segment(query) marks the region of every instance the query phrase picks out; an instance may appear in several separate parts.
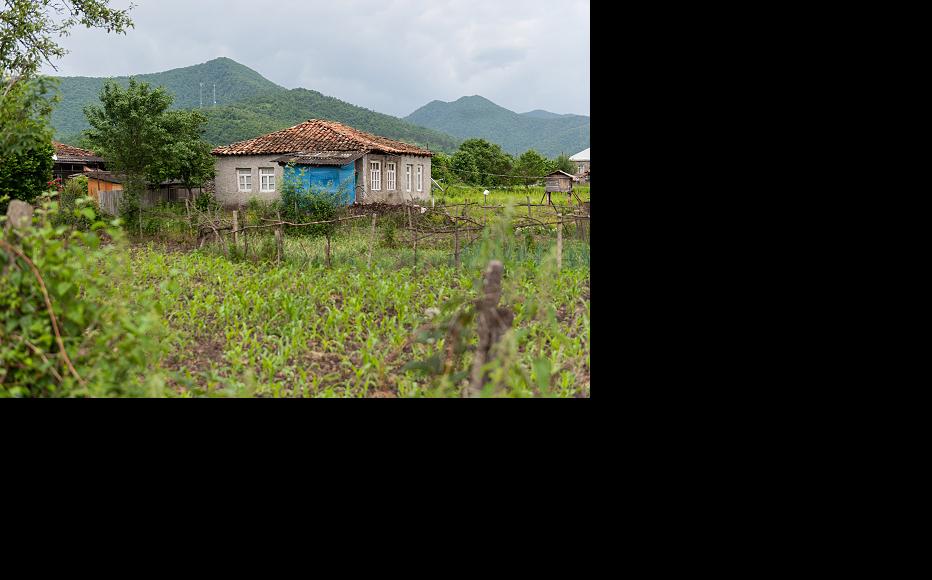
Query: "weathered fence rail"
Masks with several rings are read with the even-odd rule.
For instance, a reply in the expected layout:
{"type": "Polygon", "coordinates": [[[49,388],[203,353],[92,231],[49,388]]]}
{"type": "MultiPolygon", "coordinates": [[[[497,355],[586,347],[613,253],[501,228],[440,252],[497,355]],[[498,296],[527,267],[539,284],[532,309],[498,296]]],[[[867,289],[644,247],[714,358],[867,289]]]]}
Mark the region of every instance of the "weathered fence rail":
{"type": "MultiPolygon", "coordinates": [[[[150,208],[162,203],[180,203],[191,198],[198,196],[203,191],[198,188],[192,189],[190,198],[187,191],[175,188],[161,188],[159,189],[151,189],[142,194],[140,198],[140,206],[143,208],[150,208]]],[[[118,215],[120,204],[124,194],[124,190],[113,190],[109,191],[100,191],[98,195],[98,203],[101,210],[111,215],[118,215]]]]}

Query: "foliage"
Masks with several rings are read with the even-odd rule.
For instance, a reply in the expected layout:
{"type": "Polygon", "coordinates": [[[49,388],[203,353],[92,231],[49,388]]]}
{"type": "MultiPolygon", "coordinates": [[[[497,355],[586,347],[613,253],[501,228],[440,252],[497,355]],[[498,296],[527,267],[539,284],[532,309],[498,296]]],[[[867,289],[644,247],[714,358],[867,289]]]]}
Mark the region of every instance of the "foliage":
{"type": "MultiPolygon", "coordinates": [[[[424,326],[438,320],[433,314],[456,296],[473,298],[472,281],[480,265],[471,261],[460,272],[447,265],[427,268],[374,260],[372,269],[365,267],[369,227],[362,225],[358,232],[336,237],[336,245],[345,251],[332,270],[304,260],[302,246],[321,248],[323,240],[311,241],[293,236],[286,237],[286,260],[281,265],[232,261],[219,254],[166,252],[153,245],[133,252],[130,277],[122,278],[120,295],[133,296],[137,289],[165,286],[155,297],[171,332],[165,341],[170,355],[163,359],[162,368],[170,377],[169,386],[186,396],[335,397],[414,397],[459,396],[456,388],[446,391],[419,371],[403,368],[410,360],[428,360],[446,348],[445,342],[411,341],[424,326]]],[[[532,378],[528,382],[509,377],[498,395],[572,397],[588,391],[589,338],[588,269],[565,269],[559,276],[545,267],[526,267],[509,262],[506,266],[508,285],[504,304],[515,311],[515,361],[508,367],[521,369],[532,378]],[[549,312],[562,313],[551,325],[549,312]]],[[[261,250],[272,237],[252,235],[249,244],[261,250]]],[[[385,250],[385,257],[397,257],[403,250],[385,250]]]]}
{"type": "Polygon", "coordinates": [[[97,153],[109,161],[113,170],[122,173],[139,181],[148,177],[156,177],[164,150],[171,142],[165,117],[173,98],[161,87],[153,89],[146,83],[140,83],[131,78],[127,89],[112,81],[105,84],[100,94],[100,106],[89,105],[83,109],[91,127],[85,133],[86,140],[97,153]]]}
{"type": "MultiPolygon", "coordinates": [[[[304,223],[335,220],[338,216],[342,206],[341,201],[345,194],[345,188],[339,188],[333,191],[305,187],[303,183],[303,169],[284,181],[281,188],[281,198],[279,206],[282,217],[292,223],[304,223]]],[[[336,228],[336,224],[328,223],[299,228],[298,232],[307,234],[313,237],[331,237],[336,228]]]]}
{"type": "Polygon", "coordinates": [[[0,14],[0,76],[15,75],[26,77],[34,76],[44,62],[53,65],[52,60],[62,58],[68,52],[57,43],[57,39],[67,35],[72,28],[79,25],[89,28],[99,28],[111,32],[122,33],[133,24],[128,15],[129,10],[117,10],[109,7],[109,0],[73,0],[66,4],[56,0],[4,0],[5,8],[0,14]]]}
{"type": "Polygon", "coordinates": [[[497,186],[506,186],[511,183],[508,175],[512,172],[513,160],[499,145],[491,143],[483,139],[469,139],[462,144],[457,152],[453,155],[451,164],[452,170],[461,179],[467,182],[490,187],[497,186]]]}
{"type": "MultiPolygon", "coordinates": [[[[50,220],[54,226],[65,225],[83,231],[88,231],[93,227],[94,221],[83,212],[84,207],[95,207],[92,199],[88,197],[88,178],[82,175],[71,179],[62,186],[60,179],[53,182],[58,193],[59,211],[50,214],[50,220]]],[[[45,201],[52,201],[51,197],[45,201]]]]}
{"type": "Polygon", "coordinates": [[[77,199],[75,215],[93,223],[93,232],[69,231],[67,227],[52,225],[59,210],[57,202],[47,201],[37,212],[37,225],[26,230],[0,233],[0,345],[0,397],[101,397],[162,395],[161,376],[151,369],[159,357],[160,324],[158,315],[151,307],[154,293],[152,289],[140,288],[134,290],[135,308],[128,308],[126,297],[112,292],[127,267],[119,230],[99,221],[87,198],[77,199]],[[62,355],[56,335],[56,326],[68,358],[62,355]],[[48,312],[44,288],[51,303],[55,320],[48,312]],[[103,231],[113,243],[105,246],[101,244],[103,231]],[[30,265],[30,260],[38,271],[42,282],[30,265]]]}
{"type": "MultiPolygon", "coordinates": [[[[52,175],[54,165],[53,156],[55,151],[50,142],[44,142],[24,152],[0,157],[0,197],[6,196],[10,199],[16,199],[31,202],[39,195],[46,191],[52,175]]],[[[5,213],[7,206],[7,202],[0,202],[0,212],[5,213]]]]}
{"type": "Polygon", "coordinates": [[[563,171],[571,175],[576,175],[578,171],[578,166],[566,155],[560,155],[554,162],[552,171],[563,171]]]}
{"type": "Polygon", "coordinates": [[[34,151],[51,142],[51,131],[48,125],[48,118],[56,98],[49,96],[55,82],[40,78],[21,80],[9,88],[9,92],[3,95],[4,87],[0,81],[0,158],[8,158],[34,151]]]}
{"type": "Polygon", "coordinates": [[[561,115],[519,114],[504,108],[480,96],[471,96],[449,103],[434,101],[408,116],[405,121],[445,133],[461,139],[482,138],[500,145],[506,152],[516,155],[533,148],[547,157],[553,157],[562,153],[574,154],[590,146],[590,120],[589,116],[561,115]]]}
{"type": "Polygon", "coordinates": [[[55,99],[48,96],[55,81],[36,77],[42,64],[47,63],[54,67],[52,60],[63,57],[67,52],[57,43],[57,39],[68,34],[71,28],[78,25],[120,33],[133,25],[126,10],[115,10],[108,7],[109,0],[76,0],[66,3],[55,0],[3,0],[4,7],[0,12],[0,157],[22,153],[52,138],[46,123],[55,99]]]}
{"type": "Polygon", "coordinates": [[[202,187],[215,176],[215,160],[211,154],[212,147],[201,138],[204,126],[207,122],[207,118],[197,111],[172,111],[165,114],[164,123],[170,139],[155,162],[155,167],[149,172],[156,177],[152,180],[158,182],[169,179],[179,179],[188,190],[202,187]]]}
{"type": "MultiPolygon", "coordinates": [[[[409,123],[392,116],[374,112],[314,91],[302,89],[288,90],[269,81],[253,70],[227,58],[220,58],[204,64],[159,73],[136,76],[137,81],[163,87],[176,98],[172,106],[178,109],[196,109],[200,107],[199,83],[204,82],[204,107],[201,111],[209,118],[204,139],[212,145],[223,145],[283,129],[312,118],[328,119],[348,124],[361,130],[439,150],[452,151],[460,141],[446,134],[409,123]],[[212,106],[214,84],[216,84],[218,106],[212,106]]],[[[61,141],[74,142],[74,135],[88,127],[81,108],[94,102],[107,80],[98,78],[61,78],[61,91],[65,98],[52,114],[52,122],[61,141]]],[[[112,80],[125,87],[130,78],[121,77],[112,80]]]]}
{"type": "MultiPolygon", "coordinates": [[[[247,67],[227,58],[218,58],[203,64],[157,73],[132,75],[137,81],[163,87],[175,98],[172,104],[173,109],[190,110],[201,108],[201,95],[200,84],[203,83],[203,112],[212,107],[214,86],[216,85],[217,101],[221,107],[267,92],[280,92],[285,90],[247,67]]],[[[68,142],[89,127],[82,110],[85,106],[96,102],[103,87],[109,79],[126,88],[131,77],[100,78],[80,77],[65,77],[60,79],[61,92],[65,99],[52,113],[52,123],[61,142],[68,142]]]]}
{"type": "Polygon", "coordinates": [[[218,211],[222,206],[222,205],[213,192],[202,192],[194,198],[193,203],[194,207],[199,211],[203,213],[218,211]]]}
{"type": "Polygon", "coordinates": [[[435,154],[431,161],[431,174],[432,178],[442,184],[449,184],[458,181],[456,174],[452,170],[452,157],[442,152],[435,154]]]}
{"type": "Polygon", "coordinates": [[[138,219],[139,197],[145,189],[146,181],[157,183],[173,178],[180,178],[188,188],[201,186],[213,176],[213,160],[210,156],[209,146],[199,138],[206,119],[199,112],[169,111],[173,97],[162,87],[152,89],[149,84],[131,79],[125,89],[116,82],[107,82],[100,93],[101,106],[87,106],[84,112],[92,128],[84,132],[86,140],[102,157],[107,158],[115,171],[127,174],[120,210],[120,215],[131,224],[138,219]]]}
{"type": "Polygon", "coordinates": [[[453,151],[460,141],[444,133],[418,126],[388,115],[372,111],[311,90],[295,89],[266,92],[225,106],[205,111],[210,119],[206,139],[213,144],[220,145],[247,139],[286,128],[313,118],[337,121],[370,133],[441,151],[453,151]]]}
{"type": "Polygon", "coordinates": [[[518,160],[514,168],[515,175],[518,176],[516,182],[527,186],[531,186],[540,183],[541,179],[552,171],[552,165],[550,161],[535,151],[531,149],[522,155],[518,160]]]}

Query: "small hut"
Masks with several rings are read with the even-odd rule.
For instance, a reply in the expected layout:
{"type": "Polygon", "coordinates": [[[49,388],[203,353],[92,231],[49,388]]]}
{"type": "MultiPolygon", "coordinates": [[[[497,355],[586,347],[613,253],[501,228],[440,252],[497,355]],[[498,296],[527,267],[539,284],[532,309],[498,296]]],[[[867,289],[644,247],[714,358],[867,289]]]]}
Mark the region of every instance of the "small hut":
{"type": "Polygon", "coordinates": [[[562,171],[557,171],[546,176],[546,194],[557,193],[573,193],[573,184],[576,179],[574,176],[562,171]]]}

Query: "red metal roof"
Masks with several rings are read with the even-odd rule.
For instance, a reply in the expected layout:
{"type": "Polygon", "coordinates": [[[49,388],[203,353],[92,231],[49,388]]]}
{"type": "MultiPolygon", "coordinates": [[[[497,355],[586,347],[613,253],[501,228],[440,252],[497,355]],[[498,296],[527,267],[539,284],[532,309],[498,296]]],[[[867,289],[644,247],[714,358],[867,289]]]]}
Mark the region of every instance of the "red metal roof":
{"type": "Polygon", "coordinates": [[[220,156],[282,154],[302,152],[308,154],[321,151],[355,151],[424,156],[433,156],[431,152],[416,146],[363,132],[337,122],[313,119],[296,126],[253,139],[232,144],[214,149],[212,154],[220,156]]]}

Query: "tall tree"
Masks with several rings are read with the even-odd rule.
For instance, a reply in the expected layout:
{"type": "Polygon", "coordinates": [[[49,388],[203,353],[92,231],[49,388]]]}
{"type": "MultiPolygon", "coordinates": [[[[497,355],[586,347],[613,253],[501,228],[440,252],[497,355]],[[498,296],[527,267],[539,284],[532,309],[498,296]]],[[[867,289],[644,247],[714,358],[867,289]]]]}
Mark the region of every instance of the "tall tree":
{"type": "Polygon", "coordinates": [[[578,172],[578,167],[566,154],[562,154],[557,157],[553,164],[553,171],[563,171],[571,175],[576,175],[578,172]]]}
{"type": "Polygon", "coordinates": [[[551,171],[551,164],[549,160],[534,150],[532,149],[524,153],[518,160],[515,166],[514,172],[518,183],[527,186],[531,186],[536,184],[551,171]]]}
{"type": "Polygon", "coordinates": [[[133,25],[127,11],[109,8],[109,0],[2,0],[0,14],[0,157],[33,149],[50,140],[50,133],[47,127],[47,115],[53,101],[49,95],[51,82],[37,77],[43,62],[56,68],[53,61],[68,53],[56,40],[67,35],[74,26],[103,29],[108,32],[123,33],[133,25]]]}
{"type": "Polygon", "coordinates": [[[139,196],[145,191],[147,178],[159,178],[165,152],[172,142],[169,124],[165,122],[165,115],[172,103],[173,97],[161,87],[153,89],[147,84],[131,79],[126,89],[113,81],[106,82],[100,93],[101,106],[86,106],[84,111],[91,128],[85,131],[84,140],[101,156],[108,159],[113,169],[126,175],[126,184],[120,215],[131,220],[138,209],[139,196]]]}
{"type": "Polygon", "coordinates": [[[513,158],[502,150],[500,146],[489,142],[483,139],[469,139],[462,144],[459,149],[452,157],[451,170],[467,183],[490,187],[508,185],[513,163],[513,158]]]}
{"type": "Polygon", "coordinates": [[[163,121],[170,138],[154,171],[159,181],[166,179],[179,179],[187,190],[190,198],[192,188],[204,187],[205,183],[214,177],[215,169],[215,160],[211,153],[212,148],[202,137],[208,119],[198,111],[172,111],[165,114],[163,121]]]}

